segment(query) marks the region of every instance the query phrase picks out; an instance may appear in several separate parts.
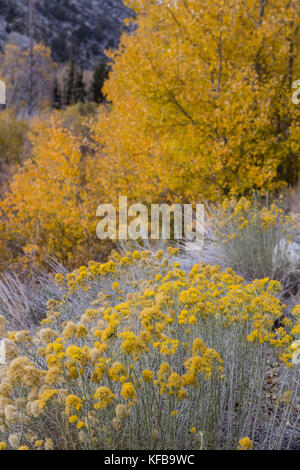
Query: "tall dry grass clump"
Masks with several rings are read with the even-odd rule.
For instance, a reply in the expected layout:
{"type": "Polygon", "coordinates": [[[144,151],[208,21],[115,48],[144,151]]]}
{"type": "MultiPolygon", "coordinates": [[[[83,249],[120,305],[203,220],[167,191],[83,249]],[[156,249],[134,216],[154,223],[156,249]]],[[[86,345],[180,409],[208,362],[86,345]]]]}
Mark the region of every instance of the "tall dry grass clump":
{"type": "Polygon", "coordinates": [[[259,194],[255,194],[253,198],[227,199],[217,206],[209,210],[209,220],[213,235],[213,240],[223,265],[231,267],[248,280],[266,277],[280,281],[284,288],[291,283],[291,275],[294,275],[295,283],[300,262],[300,246],[295,242],[297,237],[297,227],[293,216],[286,214],[279,200],[269,203],[268,198],[263,199],[259,194]]]}

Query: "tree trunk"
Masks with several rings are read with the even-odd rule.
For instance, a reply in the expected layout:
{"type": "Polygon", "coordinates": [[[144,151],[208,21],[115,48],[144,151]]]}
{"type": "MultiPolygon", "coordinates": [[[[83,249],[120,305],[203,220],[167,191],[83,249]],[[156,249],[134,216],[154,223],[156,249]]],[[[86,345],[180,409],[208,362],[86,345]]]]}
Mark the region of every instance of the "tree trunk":
{"type": "Polygon", "coordinates": [[[28,7],[28,25],[29,47],[29,68],[28,91],[28,112],[29,116],[32,116],[34,107],[33,91],[34,85],[33,81],[34,57],[34,34],[35,20],[34,16],[35,10],[35,0],[29,0],[28,7]]]}

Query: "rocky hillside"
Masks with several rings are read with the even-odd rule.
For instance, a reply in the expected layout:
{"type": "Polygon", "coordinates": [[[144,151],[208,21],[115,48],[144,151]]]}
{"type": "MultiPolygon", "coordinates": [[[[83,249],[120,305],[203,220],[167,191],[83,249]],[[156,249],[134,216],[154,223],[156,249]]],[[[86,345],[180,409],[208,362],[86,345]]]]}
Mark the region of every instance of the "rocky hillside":
{"type": "MultiPolygon", "coordinates": [[[[104,57],[104,49],[118,47],[120,35],[124,28],[123,20],[133,13],[124,6],[121,0],[35,0],[35,39],[39,42],[43,42],[51,47],[54,61],[64,62],[74,57],[79,65],[85,68],[94,68],[104,57]]],[[[0,49],[2,50],[8,39],[26,47],[28,40],[28,8],[29,0],[0,0],[0,49]]]]}

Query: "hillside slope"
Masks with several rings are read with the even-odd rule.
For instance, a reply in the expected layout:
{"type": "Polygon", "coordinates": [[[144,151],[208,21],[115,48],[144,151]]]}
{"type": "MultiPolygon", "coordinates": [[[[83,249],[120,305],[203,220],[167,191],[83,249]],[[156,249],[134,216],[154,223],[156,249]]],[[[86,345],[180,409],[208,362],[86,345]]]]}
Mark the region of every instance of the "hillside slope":
{"type": "MultiPolygon", "coordinates": [[[[35,0],[35,38],[37,42],[42,42],[51,47],[53,59],[59,62],[68,61],[72,56],[83,68],[94,68],[104,57],[104,49],[117,47],[121,32],[125,28],[122,21],[132,13],[124,5],[121,0],[50,0],[35,0]]],[[[6,42],[10,40],[26,47],[28,40],[28,0],[0,0],[0,48],[2,52],[6,42]]]]}

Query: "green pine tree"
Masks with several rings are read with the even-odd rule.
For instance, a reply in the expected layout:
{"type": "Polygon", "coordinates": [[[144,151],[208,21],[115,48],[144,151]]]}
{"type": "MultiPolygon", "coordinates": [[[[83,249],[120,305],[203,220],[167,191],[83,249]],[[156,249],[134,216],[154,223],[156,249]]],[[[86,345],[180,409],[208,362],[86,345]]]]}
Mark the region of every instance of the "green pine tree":
{"type": "Polygon", "coordinates": [[[92,88],[93,100],[97,103],[102,103],[105,99],[105,97],[102,91],[105,80],[108,78],[109,71],[109,67],[105,62],[101,62],[97,68],[95,70],[93,75],[92,88]]]}
{"type": "Polygon", "coordinates": [[[75,60],[71,59],[69,70],[65,82],[65,87],[64,85],[65,91],[64,95],[65,97],[65,105],[68,106],[74,103],[73,99],[74,87],[75,71],[76,67],[75,60]]]}
{"type": "Polygon", "coordinates": [[[75,74],[73,88],[73,103],[82,102],[82,104],[85,100],[86,93],[85,89],[85,85],[83,79],[83,73],[81,69],[75,69],[75,74]]]}
{"type": "Polygon", "coordinates": [[[55,79],[53,91],[52,98],[52,107],[55,109],[61,109],[62,107],[62,102],[61,91],[60,93],[58,82],[56,78],[55,79]]]}

